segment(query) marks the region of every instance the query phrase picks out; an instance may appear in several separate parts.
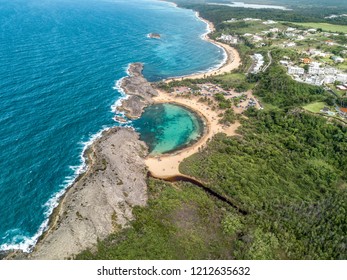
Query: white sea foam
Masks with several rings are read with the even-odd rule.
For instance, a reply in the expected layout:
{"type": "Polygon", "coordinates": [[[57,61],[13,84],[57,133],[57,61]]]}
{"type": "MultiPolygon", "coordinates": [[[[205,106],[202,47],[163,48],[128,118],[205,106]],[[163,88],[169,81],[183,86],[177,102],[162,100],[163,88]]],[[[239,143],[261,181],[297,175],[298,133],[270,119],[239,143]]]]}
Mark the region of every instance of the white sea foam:
{"type": "MultiPolygon", "coordinates": [[[[223,57],[222,61],[218,64],[209,68],[206,70],[198,72],[199,73],[209,72],[212,71],[217,70],[223,66],[227,61],[228,57],[226,50],[218,44],[214,42],[211,40],[208,41],[213,44],[219,48],[223,53],[223,57]]],[[[196,12],[195,15],[197,18],[199,20],[205,23],[206,25],[206,32],[201,35],[201,38],[204,40],[208,40],[208,36],[212,31],[209,24],[207,20],[203,19],[199,14],[199,12],[196,12]]]]}
{"type": "MultiPolygon", "coordinates": [[[[198,71],[194,73],[180,76],[177,76],[169,78],[169,79],[174,78],[176,79],[188,77],[195,74],[200,74],[216,71],[222,67],[224,65],[225,65],[228,59],[228,55],[225,49],[221,46],[211,40],[209,40],[210,43],[218,47],[223,53],[223,59],[219,63],[208,68],[204,70],[198,71]]],[[[206,25],[206,32],[204,33],[200,36],[202,40],[208,40],[208,37],[207,37],[212,31],[209,24],[205,19],[201,18],[198,12],[196,12],[195,15],[197,19],[205,23],[206,25]]]]}
{"type": "Polygon", "coordinates": [[[122,78],[117,81],[116,82],[113,88],[113,89],[118,91],[121,95],[121,97],[115,101],[115,103],[111,106],[111,110],[115,115],[116,116],[112,119],[116,122],[117,122],[118,126],[127,127],[127,126],[132,124],[132,122],[126,118],[125,113],[118,110],[116,109],[121,106],[123,101],[129,98],[129,95],[126,94],[122,87],[122,83],[125,78],[130,76],[130,71],[129,73],[130,65],[132,64],[128,64],[127,68],[125,70],[127,76],[122,78]],[[119,122],[116,117],[120,117],[128,121],[125,122],[119,122]]]}
{"type": "MultiPolygon", "coordinates": [[[[61,189],[56,193],[43,205],[45,218],[44,222],[40,226],[37,232],[31,237],[24,236],[20,234],[15,235],[10,243],[1,245],[0,247],[0,251],[19,250],[24,251],[22,252],[30,253],[33,249],[41,235],[48,229],[49,223],[49,219],[52,214],[54,210],[59,204],[61,197],[65,194],[67,189],[73,185],[78,177],[86,171],[88,167],[84,155],[86,151],[94,142],[102,136],[103,132],[109,130],[111,127],[104,127],[99,131],[90,137],[88,141],[84,142],[80,142],[82,150],[79,156],[80,158],[80,164],[77,166],[70,166],[74,173],[71,175],[66,177],[61,185],[60,184],[61,189]]],[[[129,97],[124,91],[121,86],[122,82],[125,77],[124,77],[115,82],[113,89],[118,91],[122,96],[111,106],[111,110],[118,116],[125,117],[124,113],[117,111],[117,107],[121,106],[121,102],[129,97]]],[[[120,123],[116,121],[119,126],[125,127],[133,129],[131,120],[125,123],[120,123]]],[[[130,63],[126,69],[127,76],[130,76],[129,69],[130,63]]],[[[18,229],[18,233],[20,232],[18,229]]]]}
{"type": "Polygon", "coordinates": [[[60,187],[61,187],[60,191],[55,194],[43,205],[45,218],[44,222],[40,226],[37,232],[32,237],[28,237],[18,234],[12,238],[12,242],[8,244],[4,244],[0,246],[0,251],[16,250],[20,250],[29,254],[33,249],[41,235],[47,230],[49,223],[49,219],[54,210],[59,204],[60,199],[65,193],[68,188],[73,185],[77,178],[87,170],[87,165],[86,160],[84,156],[85,152],[93,143],[93,142],[101,137],[104,131],[110,130],[110,127],[104,127],[95,134],[91,136],[89,140],[85,142],[81,142],[82,150],[80,154],[80,165],[76,166],[69,166],[74,172],[74,174],[66,177],[60,187]],[[22,240],[22,241],[18,243],[18,240],[22,240]]]}

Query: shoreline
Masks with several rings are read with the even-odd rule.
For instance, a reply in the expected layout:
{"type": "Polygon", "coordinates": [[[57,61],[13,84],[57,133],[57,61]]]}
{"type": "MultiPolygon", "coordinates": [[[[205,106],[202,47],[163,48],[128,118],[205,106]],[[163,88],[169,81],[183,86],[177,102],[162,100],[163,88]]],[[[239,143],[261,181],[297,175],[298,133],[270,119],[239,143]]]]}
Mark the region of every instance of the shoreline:
{"type": "MultiPolygon", "coordinates": [[[[239,125],[237,122],[230,127],[221,129],[218,123],[218,113],[213,111],[207,112],[203,108],[199,108],[199,105],[207,107],[206,105],[195,100],[195,104],[187,102],[178,98],[173,98],[162,91],[158,91],[159,94],[153,98],[154,103],[173,103],[187,108],[194,112],[203,120],[204,124],[203,134],[197,141],[186,147],[173,153],[164,154],[159,156],[160,160],[159,165],[165,169],[165,172],[158,170],[158,156],[145,158],[145,163],[148,169],[152,174],[164,178],[180,174],[178,167],[181,161],[185,158],[199,151],[207,142],[212,136],[219,132],[223,132],[229,135],[235,135],[235,132],[239,125]]],[[[82,156],[85,159],[83,172],[79,173],[71,184],[64,189],[64,193],[57,198],[57,205],[52,209],[52,213],[49,216],[47,225],[28,254],[20,249],[3,251],[6,258],[32,258],[32,254],[38,251],[44,242],[53,236],[57,226],[64,218],[64,210],[70,206],[66,199],[71,193],[82,192],[77,188],[81,181],[92,174],[94,162],[90,155],[93,151],[96,144],[104,139],[104,134],[108,135],[108,131],[114,128],[103,129],[100,137],[96,137],[85,149],[82,156]]],[[[196,14],[199,19],[207,24],[207,32],[202,35],[203,39],[223,49],[226,55],[225,61],[214,69],[199,73],[195,73],[182,77],[173,77],[163,81],[168,82],[180,79],[197,79],[212,75],[217,75],[229,72],[237,68],[240,64],[240,58],[237,51],[233,48],[225,44],[210,39],[207,35],[215,30],[212,23],[202,18],[197,12],[196,14]]],[[[122,96],[121,101],[127,100],[130,96],[128,93],[124,92],[126,96],[122,96]]],[[[123,77],[117,86],[121,87],[122,83],[127,77],[123,77]]],[[[175,3],[165,1],[173,4],[177,7],[175,3]]],[[[129,78],[131,73],[127,73],[129,78]]]]}
{"type": "Polygon", "coordinates": [[[189,99],[182,97],[173,96],[161,90],[158,90],[159,95],[153,99],[156,104],[170,103],[185,107],[191,110],[199,116],[204,121],[204,133],[197,141],[188,146],[176,151],[159,155],[147,156],[145,163],[147,166],[149,171],[156,177],[166,179],[175,176],[181,175],[179,168],[180,163],[186,158],[196,153],[201,149],[204,148],[208,141],[217,133],[224,133],[229,136],[237,135],[237,130],[240,125],[239,121],[229,126],[224,126],[219,123],[219,118],[220,110],[212,111],[209,106],[198,101],[199,97],[198,96],[194,96],[189,99]]]}
{"type": "MultiPolygon", "coordinates": [[[[180,163],[186,158],[198,152],[202,149],[213,136],[218,133],[224,133],[229,136],[237,135],[236,131],[240,125],[239,121],[227,127],[218,123],[220,110],[213,111],[206,105],[198,101],[199,97],[194,96],[189,99],[182,97],[173,96],[166,92],[157,89],[158,93],[158,96],[153,98],[154,103],[171,103],[188,108],[197,114],[204,122],[204,133],[197,141],[188,146],[173,152],[160,155],[149,156],[144,160],[149,170],[155,177],[166,179],[175,176],[182,175],[179,169],[180,163]]],[[[164,79],[163,82],[168,83],[176,80],[193,79],[199,79],[204,78],[207,76],[213,76],[231,72],[233,70],[238,68],[241,64],[241,60],[238,51],[234,48],[226,44],[211,39],[208,35],[216,30],[213,23],[201,17],[197,11],[196,16],[202,21],[207,24],[207,32],[201,36],[203,39],[223,49],[226,55],[226,59],[221,65],[216,68],[199,73],[194,73],[189,75],[164,79]]]]}
{"type": "MultiPolygon", "coordinates": [[[[139,140],[139,136],[133,129],[114,127],[104,132],[84,153],[88,166],[86,172],[80,175],[71,187],[64,193],[49,220],[49,227],[40,237],[32,252],[27,255],[18,254],[19,258],[52,260],[57,259],[68,259],[83,251],[94,246],[98,239],[103,239],[113,232],[124,228],[133,219],[132,210],[133,206],[145,206],[147,201],[146,166],[144,161],[147,151],[146,144],[139,140]],[[133,183],[135,179],[137,183],[135,187],[133,183]]],[[[10,258],[17,258],[15,251],[10,258]]]]}
{"type": "Polygon", "coordinates": [[[216,41],[207,36],[211,33],[215,31],[215,27],[213,23],[201,17],[197,11],[196,13],[196,17],[207,25],[206,33],[202,34],[202,39],[220,48],[224,51],[225,58],[220,65],[218,65],[214,68],[203,71],[190,74],[182,76],[171,77],[163,80],[163,82],[167,83],[178,80],[193,79],[202,79],[209,76],[219,75],[231,72],[233,70],[237,69],[241,64],[241,59],[239,54],[237,50],[229,45],[216,41]]]}

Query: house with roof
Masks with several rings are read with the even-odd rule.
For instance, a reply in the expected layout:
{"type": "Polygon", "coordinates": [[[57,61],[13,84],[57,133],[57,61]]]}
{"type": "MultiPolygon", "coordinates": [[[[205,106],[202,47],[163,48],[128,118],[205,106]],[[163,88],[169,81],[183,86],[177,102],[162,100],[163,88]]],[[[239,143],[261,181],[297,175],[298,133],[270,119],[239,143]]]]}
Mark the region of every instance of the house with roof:
{"type": "Polygon", "coordinates": [[[347,116],[347,108],[338,108],[338,112],[340,116],[346,118],[347,116]]]}
{"type": "Polygon", "coordinates": [[[336,75],[336,80],[342,83],[347,83],[347,74],[343,74],[341,73],[336,75]]]}
{"type": "Polygon", "coordinates": [[[329,84],[331,84],[335,82],[336,81],[336,77],[333,75],[328,75],[324,77],[324,83],[329,84]]]}
{"type": "Polygon", "coordinates": [[[312,63],[312,59],[308,58],[303,58],[302,61],[304,64],[311,64],[312,63]]]}
{"type": "Polygon", "coordinates": [[[332,56],[331,59],[336,63],[343,63],[344,61],[344,59],[338,56],[332,56]]]}
{"type": "Polygon", "coordinates": [[[289,66],[288,69],[288,74],[293,75],[303,75],[305,72],[304,68],[299,67],[295,66],[289,66]]]}

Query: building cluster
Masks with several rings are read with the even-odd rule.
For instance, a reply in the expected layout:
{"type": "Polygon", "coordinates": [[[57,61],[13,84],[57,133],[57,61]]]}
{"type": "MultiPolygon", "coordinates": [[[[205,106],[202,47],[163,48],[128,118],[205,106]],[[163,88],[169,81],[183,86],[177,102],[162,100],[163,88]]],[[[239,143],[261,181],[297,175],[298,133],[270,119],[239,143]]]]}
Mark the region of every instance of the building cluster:
{"type": "Polygon", "coordinates": [[[336,88],[342,91],[347,91],[347,83],[346,83],[342,85],[337,85],[336,88]]]}
{"type": "Polygon", "coordinates": [[[340,17],[347,17],[347,14],[336,15],[332,14],[334,15],[326,16],[325,19],[332,19],[340,17]]]}
{"type": "Polygon", "coordinates": [[[257,53],[253,55],[252,58],[254,61],[254,62],[249,72],[254,74],[259,73],[262,68],[264,65],[264,58],[262,54],[257,53]]]}
{"type": "Polygon", "coordinates": [[[333,108],[334,107],[328,108],[330,107],[325,107],[321,110],[320,111],[321,113],[332,117],[337,116],[342,118],[345,119],[347,118],[347,108],[339,107],[340,106],[336,106],[333,108]]]}
{"type": "Polygon", "coordinates": [[[343,84],[347,84],[347,73],[343,73],[336,69],[330,66],[325,66],[321,67],[321,63],[315,62],[311,62],[308,67],[307,71],[302,67],[297,66],[292,64],[287,61],[281,61],[280,63],[287,66],[288,74],[292,75],[296,81],[302,82],[314,85],[320,86],[324,84],[332,84],[336,82],[343,84]]]}
{"type": "Polygon", "coordinates": [[[237,44],[238,42],[238,38],[234,36],[230,35],[223,34],[218,38],[216,39],[219,40],[220,40],[230,44],[237,44]]]}

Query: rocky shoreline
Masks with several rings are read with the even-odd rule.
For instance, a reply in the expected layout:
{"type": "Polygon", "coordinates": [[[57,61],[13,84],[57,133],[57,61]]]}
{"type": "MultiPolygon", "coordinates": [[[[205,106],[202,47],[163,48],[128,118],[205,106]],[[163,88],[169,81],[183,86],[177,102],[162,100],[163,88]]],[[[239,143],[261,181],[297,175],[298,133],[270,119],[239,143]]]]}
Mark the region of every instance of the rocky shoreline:
{"type": "Polygon", "coordinates": [[[136,119],[140,117],[144,111],[145,107],[154,103],[153,97],[158,96],[158,93],[147,80],[143,77],[142,73],[143,69],[143,64],[139,63],[130,64],[128,70],[129,76],[124,78],[121,83],[121,87],[128,96],[126,100],[125,98],[117,109],[119,111],[124,112],[126,117],[130,119],[136,119]]]}
{"type": "Polygon", "coordinates": [[[87,248],[93,248],[96,244],[98,239],[104,239],[110,234],[127,226],[133,218],[132,210],[133,206],[145,206],[147,202],[147,170],[144,160],[147,154],[147,147],[144,142],[140,141],[138,134],[131,129],[115,127],[104,132],[101,138],[95,141],[86,152],[85,156],[88,160],[88,169],[67,191],[51,217],[49,229],[42,236],[32,253],[11,252],[6,259],[40,259],[44,260],[63,259],[69,259],[87,248]]]}
{"type": "MultiPolygon", "coordinates": [[[[94,142],[84,155],[88,162],[88,170],[69,188],[52,215],[49,228],[41,238],[31,254],[24,257],[28,259],[65,259],[72,258],[77,254],[88,248],[93,248],[96,244],[98,239],[104,239],[110,234],[127,226],[133,218],[132,211],[133,206],[145,206],[147,202],[147,168],[145,164],[145,158],[148,154],[148,149],[145,143],[139,140],[139,135],[134,130],[127,128],[114,127],[104,132],[100,138],[94,142]]],[[[128,96],[117,109],[124,112],[127,118],[135,119],[141,116],[145,107],[154,103],[153,98],[159,94],[142,75],[143,63],[134,63],[129,65],[128,76],[122,80],[121,87],[128,96]]],[[[12,258],[24,258],[22,253],[9,255],[12,258]]]]}
{"type": "MultiPolygon", "coordinates": [[[[10,259],[41,259],[45,260],[60,259],[69,259],[86,249],[95,247],[98,239],[104,239],[110,234],[127,226],[133,218],[132,211],[133,206],[145,206],[147,202],[147,168],[145,164],[145,159],[148,154],[148,148],[145,143],[139,140],[139,135],[132,129],[128,128],[114,127],[103,132],[102,136],[93,143],[86,151],[84,155],[88,163],[88,170],[78,178],[61,199],[58,206],[50,217],[49,228],[40,238],[33,251],[29,254],[18,251],[5,252],[1,258],[10,259]]],[[[121,87],[128,96],[117,109],[124,112],[127,118],[135,119],[141,116],[145,107],[155,102],[151,99],[159,94],[142,75],[143,63],[134,63],[128,66],[129,76],[122,80],[121,87]]]]}

